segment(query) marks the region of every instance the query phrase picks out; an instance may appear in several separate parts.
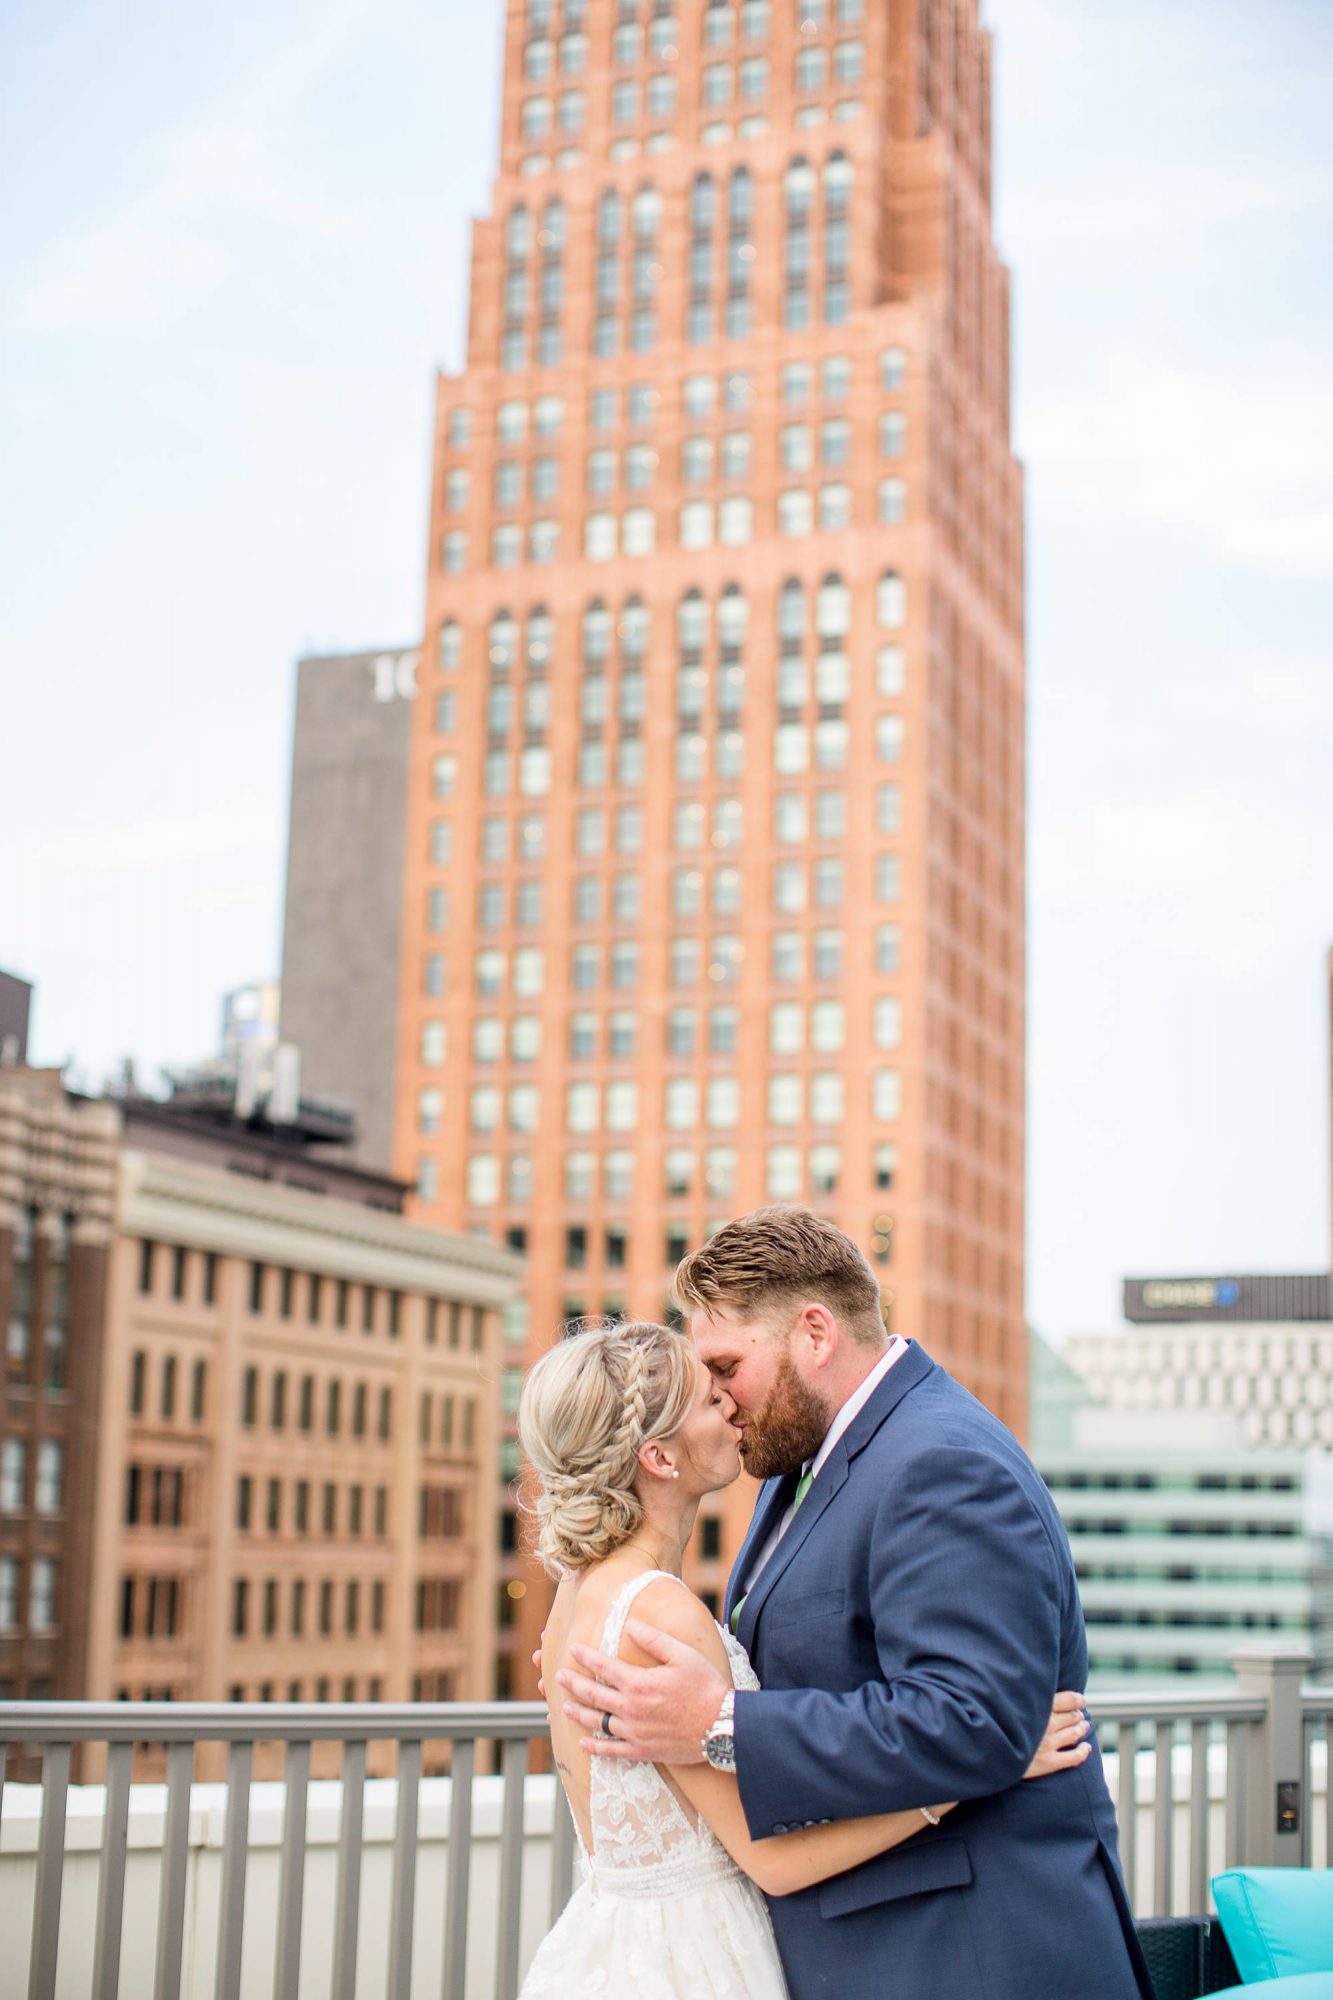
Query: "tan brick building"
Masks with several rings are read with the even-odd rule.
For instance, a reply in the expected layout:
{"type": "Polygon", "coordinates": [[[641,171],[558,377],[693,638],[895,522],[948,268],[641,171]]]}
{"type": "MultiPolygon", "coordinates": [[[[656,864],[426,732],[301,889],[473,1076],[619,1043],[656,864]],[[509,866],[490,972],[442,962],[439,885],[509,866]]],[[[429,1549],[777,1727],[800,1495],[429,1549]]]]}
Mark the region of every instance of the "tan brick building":
{"type": "MultiPolygon", "coordinates": [[[[13,1168],[14,1099],[37,1094],[29,1072],[0,1080],[0,1152],[4,1159],[10,1298],[26,1298],[25,1247],[36,1243],[34,1299],[50,1300],[56,1244],[75,1278],[84,1240],[95,1234],[102,1266],[84,1275],[89,1310],[80,1321],[71,1295],[68,1383],[53,1389],[50,1327],[27,1384],[18,1378],[12,1306],[3,1463],[20,1435],[47,1476],[9,1482],[0,1501],[0,1560],[24,1563],[10,1629],[0,1631],[0,1667],[9,1691],[133,1699],[342,1700],[475,1698],[489,1691],[496,1619],[496,1498],[492,1468],[500,1310],[517,1284],[518,1262],[502,1249],[404,1220],[401,1184],[270,1131],[153,1103],[81,1105],[47,1077],[44,1129],[73,1132],[95,1164],[82,1173],[82,1212],[71,1175],[49,1185],[13,1168]],[[48,1437],[64,1442],[65,1481],[53,1483],[48,1437]]],[[[28,1139],[29,1155],[51,1151],[39,1132],[28,1139]]]]}
{"type": "MultiPolygon", "coordinates": [[[[506,1238],[528,1254],[527,1315],[511,1314],[505,1408],[515,1406],[520,1368],[576,1310],[660,1314],[676,1258],[721,1219],[770,1199],[807,1200],[840,1220],[877,1259],[891,1324],[919,1336],[1007,1421],[1024,1428],[1024,693],[1022,479],[1009,445],[1009,285],[990,238],[990,47],[973,0],[676,0],[512,0],[507,20],[501,157],[490,214],[474,226],[467,370],[439,383],[424,651],[413,723],[396,1161],[431,1221],[506,1238]]],[[[718,1591],[750,1498],[742,1493],[701,1531],[698,1583],[718,1591]]],[[[535,1590],[497,1685],[522,1687],[543,1597],[535,1590]]]]}
{"type": "Polygon", "coordinates": [[[4,1376],[0,1391],[0,1699],[77,1698],[87,1691],[91,1575],[97,1407],[101,1380],[106,1280],[113,1232],[118,1121],[114,1108],[69,1097],[56,1071],[0,1067],[0,1320],[5,1342],[4,1376]]]}

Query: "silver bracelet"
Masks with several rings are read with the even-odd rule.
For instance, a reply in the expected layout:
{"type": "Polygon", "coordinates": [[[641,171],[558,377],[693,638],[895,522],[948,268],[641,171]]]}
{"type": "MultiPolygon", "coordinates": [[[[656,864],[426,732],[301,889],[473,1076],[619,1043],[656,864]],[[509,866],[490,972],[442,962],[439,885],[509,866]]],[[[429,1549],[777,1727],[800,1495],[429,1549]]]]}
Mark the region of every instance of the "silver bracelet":
{"type": "Polygon", "coordinates": [[[942,1816],[923,1806],[918,1809],[927,1823],[932,1826],[940,1826],[942,1816]]]}

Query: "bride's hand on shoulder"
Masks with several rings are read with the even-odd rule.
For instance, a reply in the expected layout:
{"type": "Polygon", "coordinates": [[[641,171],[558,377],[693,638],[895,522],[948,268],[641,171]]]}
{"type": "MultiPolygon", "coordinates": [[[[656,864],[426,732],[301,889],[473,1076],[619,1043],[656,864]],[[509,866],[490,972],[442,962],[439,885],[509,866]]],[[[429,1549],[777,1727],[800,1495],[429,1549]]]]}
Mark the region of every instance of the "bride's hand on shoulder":
{"type": "Polygon", "coordinates": [[[1084,1712],[1088,1697],[1081,1692],[1061,1691],[1054,1698],[1052,1711],[1044,1735],[1023,1778],[1030,1779],[1044,1777],[1083,1763],[1091,1753],[1090,1722],[1084,1712]]]}

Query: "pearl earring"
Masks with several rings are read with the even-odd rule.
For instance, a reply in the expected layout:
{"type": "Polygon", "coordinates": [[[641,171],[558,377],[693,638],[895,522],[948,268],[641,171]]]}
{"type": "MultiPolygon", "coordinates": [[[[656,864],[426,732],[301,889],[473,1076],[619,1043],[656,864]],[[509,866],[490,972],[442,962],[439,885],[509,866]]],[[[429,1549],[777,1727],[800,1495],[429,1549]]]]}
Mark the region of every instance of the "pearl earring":
{"type": "Polygon", "coordinates": [[[671,1476],[676,1479],[680,1478],[680,1473],[678,1468],[672,1467],[671,1470],[671,1476]]]}

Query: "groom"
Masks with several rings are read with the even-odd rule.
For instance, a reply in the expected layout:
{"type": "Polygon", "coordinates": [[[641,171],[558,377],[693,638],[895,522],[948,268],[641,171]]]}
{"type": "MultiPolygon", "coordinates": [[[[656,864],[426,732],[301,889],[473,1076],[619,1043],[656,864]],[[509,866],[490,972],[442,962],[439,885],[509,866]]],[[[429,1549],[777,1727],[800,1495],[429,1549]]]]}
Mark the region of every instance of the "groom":
{"type": "Polygon", "coordinates": [[[732,1693],[700,1654],[633,1620],[628,1631],[662,1665],[644,1670],[575,1645],[572,1652],[594,1680],[568,1670],[559,1676],[595,1753],[676,1766],[704,1760],[736,1771],[749,1831],[757,1839],[832,1820],[959,1800],[959,1808],[900,1847],[823,1884],[769,1904],[792,2000],[1153,2000],[1118,1866],[1115,1817],[1098,1756],[1038,1783],[1021,1783],[1058,1689],[1085,1685],[1086,1641],[1068,1540],[1041,1478],[1010,1432],[914,1343],[885,1336],[877,1278],[851,1238],[804,1209],[768,1208],[729,1224],[679,1266],[674,1289],[711,1376],[736,1402],[745,1466],[766,1482],[728,1588],[726,1617],[755,1665],[763,1691],[732,1693]]]}

